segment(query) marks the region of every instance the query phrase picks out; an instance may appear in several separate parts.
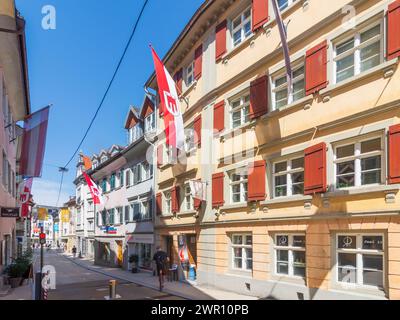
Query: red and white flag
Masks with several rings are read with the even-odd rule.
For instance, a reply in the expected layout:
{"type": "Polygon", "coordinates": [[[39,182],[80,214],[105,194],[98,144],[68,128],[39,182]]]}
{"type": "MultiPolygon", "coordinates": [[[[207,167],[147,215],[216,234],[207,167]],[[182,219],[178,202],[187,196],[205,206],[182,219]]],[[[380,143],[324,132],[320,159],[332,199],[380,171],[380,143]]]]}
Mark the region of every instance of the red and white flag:
{"type": "Polygon", "coordinates": [[[166,140],[168,146],[171,146],[175,149],[184,150],[184,130],[180,102],[177,92],[175,82],[153,48],[151,48],[154,62],[161,103],[162,110],[164,117],[166,140]]]}
{"type": "Polygon", "coordinates": [[[33,180],[33,178],[29,178],[21,182],[19,186],[19,193],[18,198],[20,206],[20,216],[23,217],[28,217],[30,209],[30,204],[31,192],[33,180]]]}
{"type": "Polygon", "coordinates": [[[84,172],[83,171],[83,175],[89,188],[91,194],[93,199],[93,203],[96,204],[102,204],[104,203],[102,195],[99,188],[89,176],[84,172]]]}
{"type": "Polygon", "coordinates": [[[24,121],[24,125],[22,141],[22,147],[20,163],[20,175],[27,177],[40,177],[42,172],[42,168],[45,150],[47,131],[49,112],[50,107],[46,107],[26,117],[24,121]]]}

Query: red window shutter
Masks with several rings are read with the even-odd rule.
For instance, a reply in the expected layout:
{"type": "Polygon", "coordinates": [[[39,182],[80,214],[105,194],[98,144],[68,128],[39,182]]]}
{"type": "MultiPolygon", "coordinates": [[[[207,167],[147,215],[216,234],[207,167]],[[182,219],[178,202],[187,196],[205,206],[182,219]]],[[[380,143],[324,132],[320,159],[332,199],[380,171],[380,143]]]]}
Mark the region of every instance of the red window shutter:
{"type": "Polygon", "coordinates": [[[163,145],[159,144],[161,145],[158,145],[157,150],[157,165],[159,169],[163,164],[163,145]]]}
{"type": "Polygon", "coordinates": [[[252,26],[253,32],[262,27],[269,19],[268,4],[269,0],[253,0],[252,8],[252,12],[253,16],[252,17],[252,21],[253,25],[252,26]]]}
{"type": "Polygon", "coordinates": [[[171,194],[171,208],[173,213],[178,213],[180,209],[179,202],[180,204],[179,197],[179,188],[180,187],[176,186],[172,189],[171,194]]]}
{"type": "Polygon", "coordinates": [[[325,41],[313,48],[307,51],[306,56],[306,68],[305,73],[306,81],[306,96],[317,92],[324,88],[326,88],[328,84],[327,77],[327,49],[328,45],[326,39],[325,41]]]}
{"type": "Polygon", "coordinates": [[[194,121],[194,127],[195,139],[195,143],[199,148],[201,145],[201,137],[202,123],[202,119],[201,115],[200,115],[196,117],[194,121]]]}
{"type": "Polygon", "coordinates": [[[223,101],[220,102],[214,105],[214,130],[217,130],[218,132],[222,132],[220,131],[224,130],[224,116],[225,102],[223,101]]]}
{"type": "Polygon", "coordinates": [[[161,193],[157,193],[156,198],[156,213],[157,215],[161,215],[162,213],[162,195],[161,193]]]}
{"type": "Polygon", "coordinates": [[[178,92],[179,96],[182,92],[183,75],[183,69],[181,68],[176,72],[174,76],[174,80],[176,84],[176,86],[178,90],[178,92]]]}
{"type": "Polygon", "coordinates": [[[226,41],[227,26],[227,22],[225,19],[223,22],[219,24],[216,28],[216,61],[219,61],[224,54],[225,54],[227,50],[226,41]]]}
{"type": "Polygon", "coordinates": [[[202,201],[200,199],[194,198],[194,208],[195,210],[199,210],[201,207],[202,201]]]}
{"type": "Polygon", "coordinates": [[[389,184],[395,184],[400,183],[400,124],[389,127],[388,146],[388,159],[389,165],[388,172],[389,170],[388,181],[389,184]]]}
{"type": "Polygon", "coordinates": [[[264,201],[266,198],[266,164],[264,160],[260,160],[262,161],[257,161],[252,164],[249,168],[248,177],[248,201],[264,201]]]}
{"type": "Polygon", "coordinates": [[[326,192],[327,188],[326,177],[326,143],[321,143],[305,150],[304,179],[304,194],[309,195],[326,192]]]}
{"type": "Polygon", "coordinates": [[[260,117],[268,112],[268,76],[264,76],[257,79],[250,84],[250,117],[253,119],[260,117]]]}
{"type": "Polygon", "coordinates": [[[387,30],[388,34],[387,39],[387,56],[388,60],[395,58],[400,56],[400,1],[398,0],[389,5],[387,16],[387,30]]]}
{"type": "Polygon", "coordinates": [[[224,200],[224,174],[222,173],[217,173],[212,175],[212,204],[213,208],[217,208],[221,206],[225,203],[224,200]]]}
{"type": "Polygon", "coordinates": [[[202,63],[203,47],[201,44],[195,51],[194,71],[194,76],[197,81],[201,76],[202,74],[202,63]]]}

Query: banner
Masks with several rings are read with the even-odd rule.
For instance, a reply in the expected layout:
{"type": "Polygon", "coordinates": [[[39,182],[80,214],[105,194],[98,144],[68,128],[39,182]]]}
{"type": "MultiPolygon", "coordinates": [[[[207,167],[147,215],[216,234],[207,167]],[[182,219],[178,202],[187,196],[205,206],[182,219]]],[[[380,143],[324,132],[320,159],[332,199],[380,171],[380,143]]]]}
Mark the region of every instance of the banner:
{"type": "Polygon", "coordinates": [[[182,117],[180,101],[177,92],[175,82],[165,67],[153,48],[151,48],[154,62],[161,104],[162,111],[164,119],[166,139],[167,146],[172,146],[174,150],[184,150],[184,136],[183,117],[182,117]]]}
{"type": "Polygon", "coordinates": [[[84,172],[83,175],[89,188],[91,194],[93,199],[93,203],[96,204],[103,204],[104,202],[99,188],[89,176],[84,172]]]}
{"type": "Polygon", "coordinates": [[[207,183],[199,181],[191,180],[190,179],[189,184],[193,198],[198,199],[204,201],[206,201],[207,195],[206,196],[207,187],[207,183]]]}
{"type": "Polygon", "coordinates": [[[60,213],[61,217],[61,222],[65,223],[69,223],[70,221],[70,213],[69,209],[63,208],[60,213]]]}
{"type": "Polygon", "coordinates": [[[42,172],[42,168],[46,142],[47,128],[48,124],[49,108],[51,107],[46,107],[26,117],[24,121],[24,128],[22,140],[22,144],[20,164],[20,169],[19,171],[20,175],[27,177],[40,177],[42,172]]]}
{"type": "Polygon", "coordinates": [[[47,221],[48,219],[48,210],[45,208],[38,208],[37,211],[38,213],[37,220],[43,221],[47,221]]]}
{"type": "Polygon", "coordinates": [[[20,206],[20,216],[23,217],[28,217],[30,209],[31,190],[32,188],[33,178],[28,178],[20,183],[18,193],[18,198],[20,206]]]}

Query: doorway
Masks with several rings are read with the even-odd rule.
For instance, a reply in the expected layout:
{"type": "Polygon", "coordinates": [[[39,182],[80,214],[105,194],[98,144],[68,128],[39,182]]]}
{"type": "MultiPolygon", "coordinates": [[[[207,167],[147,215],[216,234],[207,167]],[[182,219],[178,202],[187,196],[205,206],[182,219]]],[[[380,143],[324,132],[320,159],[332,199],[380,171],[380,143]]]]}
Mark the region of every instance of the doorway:
{"type": "Polygon", "coordinates": [[[123,245],[122,241],[118,240],[116,241],[117,245],[117,263],[119,267],[122,267],[123,265],[123,245]]]}
{"type": "Polygon", "coordinates": [[[197,246],[196,235],[194,234],[188,234],[187,237],[187,243],[189,259],[190,264],[197,266],[197,246]]]}
{"type": "Polygon", "coordinates": [[[172,264],[176,262],[174,262],[173,245],[173,236],[165,236],[165,240],[167,256],[168,256],[171,265],[172,264]]]}

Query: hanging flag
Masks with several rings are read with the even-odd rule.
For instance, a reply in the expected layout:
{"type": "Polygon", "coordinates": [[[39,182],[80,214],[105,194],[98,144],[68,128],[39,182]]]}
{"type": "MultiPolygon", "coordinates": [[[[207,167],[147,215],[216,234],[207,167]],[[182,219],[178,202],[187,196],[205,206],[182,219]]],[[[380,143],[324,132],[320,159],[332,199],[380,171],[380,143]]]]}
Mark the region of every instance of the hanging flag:
{"type": "Polygon", "coordinates": [[[39,207],[37,210],[38,213],[37,220],[42,221],[47,221],[48,219],[48,210],[45,208],[39,207]]]}
{"type": "Polygon", "coordinates": [[[103,198],[99,188],[89,176],[84,172],[83,175],[89,188],[91,194],[93,199],[93,203],[96,204],[103,204],[103,198]]]}
{"type": "Polygon", "coordinates": [[[184,150],[184,130],[180,102],[177,92],[175,82],[165,67],[153,48],[151,48],[154,62],[161,103],[161,106],[164,118],[166,140],[168,146],[172,146],[176,150],[184,150]]]}
{"type": "Polygon", "coordinates": [[[20,183],[18,193],[18,198],[20,206],[20,216],[23,217],[28,217],[30,209],[31,192],[33,180],[33,178],[28,178],[20,183]]]}
{"type": "Polygon", "coordinates": [[[20,170],[19,168],[20,175],[27,177],[40,177],[42,172],[42,168],[46,142],[47,128],[48,124],[49,108],[51,107],[46,107],[26,117],[24,121],[24,125],[22,141],[22,147],[20,163],[20,170]]]}
{"type": "Polygon", "coordinates": [[[196,180],[191,180],[190,179],[189,184],[193,198],[198,199],[204,201],[206,201],[206,195],[207,183],[196,180]]]}
{"type": "Polygon", "coordinates": [[[91,169],[92,169],[92,162],[90,158],[86,156],[82,155],[82,162],[83,160],[85,170],[87,171],[91,169]]]}
{"type": "Polygon", "coordinates": [[[65,208],[64,208],[62,209],[61,209],[60,213],[61,217],[61,221],[64,223],[69,223],[70,221],[70,213],[69,209],[65,208]]]}
{"type": "Polygon", "coordinates": [[[277,24],[279,31],[283,50],[286,68],[287,79],[288,89],[288,99],[289,101],[289,97],[292,95],[293,89],[293,71],[291,67],[291,63],[290,59],[289,50],[287,39],[287,30],[283,22],[280,10],[279,9],[277,2],[276,1],[278,0],[272,0],[272,3],[276,19],[277,24]]]}

